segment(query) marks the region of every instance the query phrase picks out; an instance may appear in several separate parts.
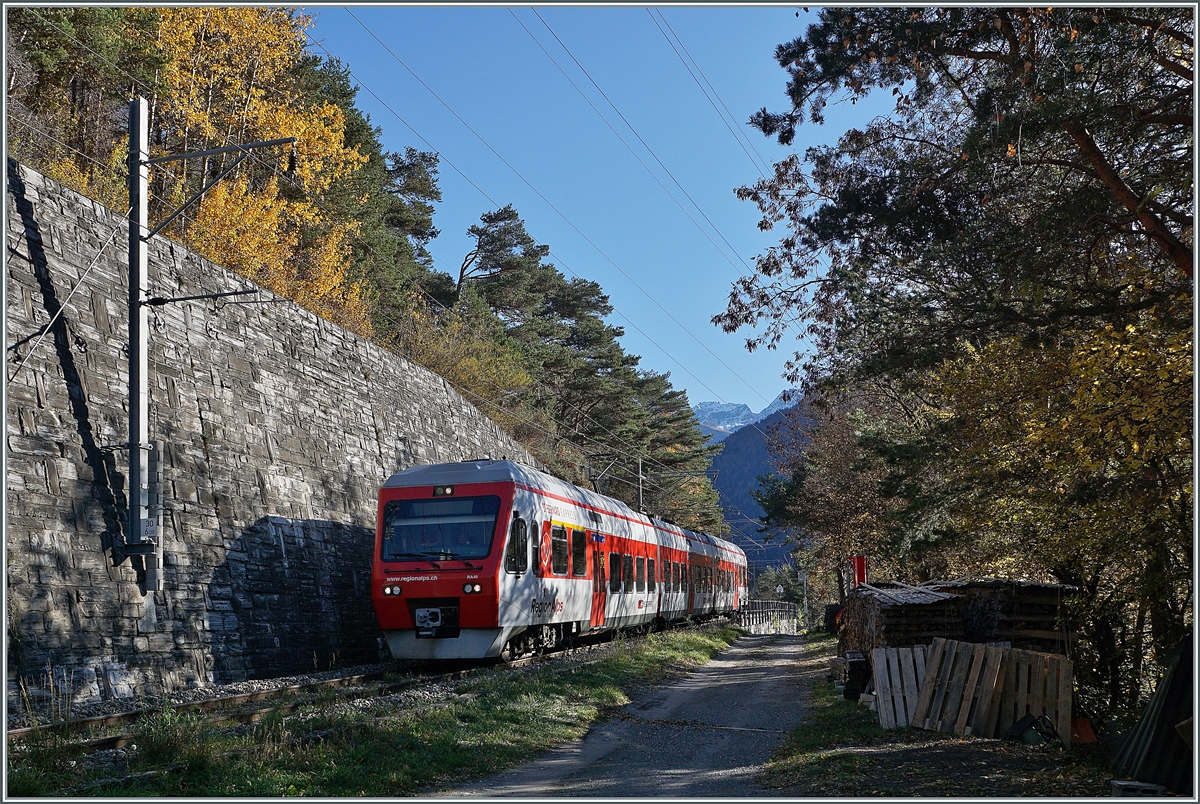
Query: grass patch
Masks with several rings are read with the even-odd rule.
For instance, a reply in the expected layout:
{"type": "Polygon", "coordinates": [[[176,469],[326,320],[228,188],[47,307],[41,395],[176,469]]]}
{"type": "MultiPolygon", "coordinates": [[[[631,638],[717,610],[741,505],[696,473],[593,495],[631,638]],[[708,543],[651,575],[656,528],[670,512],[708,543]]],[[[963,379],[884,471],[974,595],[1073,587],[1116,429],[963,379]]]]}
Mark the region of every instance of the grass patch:
{"type": "MultiPolygon", "coordinates": [[[[555,663],[520,671],[497,669],[468,678],[441,699],[357,708],[309,706],[285,718],[268,718],[237,736],[205,731],[176,713],[155,713],[138,735],[138,749],[129,767],[130,772],[169,767],[167,772],[85,788],[79,775],[40,776],[36,785],[27,772],[24,795],[60,795],[72,790],[100,797],[175,796],[181,797],[388,796],[414,795],[428,788],[489,775],[527,760],[557,744],[582,737],[607,712],[630,701],[639,691],[704,663],[743,633],[731,627],[711,627],[666,633],[620,643],[595,662],[574,666],[555,663]]],[[[10,755],[10,789],[20,760],[10,755]]]]}
{"type": "Polygon", "coordinates": [[[766,786],[797,796],[876,796],[899,797],[926,796],[1098,796],[1107,794],[1106,774],[1095,753],[1086,749],[1064,752],[1055,747],[970,738],[912,728],[883,730],[868,707],[844,699],[826,679],[827,662],[836,652],[835,638],[810,638],[801,661],[809,700],[804,722],[775,753],[759,781],[766,786]]]}

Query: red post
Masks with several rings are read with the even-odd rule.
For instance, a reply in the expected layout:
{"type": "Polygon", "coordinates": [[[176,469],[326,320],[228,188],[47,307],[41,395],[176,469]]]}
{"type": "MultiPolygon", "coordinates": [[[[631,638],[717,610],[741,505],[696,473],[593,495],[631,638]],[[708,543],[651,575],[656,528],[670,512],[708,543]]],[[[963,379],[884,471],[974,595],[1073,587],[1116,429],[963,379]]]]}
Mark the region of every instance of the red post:
{"type": "Polygon", "coordinates": [[[867,579],[867,560],[866,556],[858,555],[850,557],[853,573],[852,589],[862,583],[866,583],[867,579]]]}

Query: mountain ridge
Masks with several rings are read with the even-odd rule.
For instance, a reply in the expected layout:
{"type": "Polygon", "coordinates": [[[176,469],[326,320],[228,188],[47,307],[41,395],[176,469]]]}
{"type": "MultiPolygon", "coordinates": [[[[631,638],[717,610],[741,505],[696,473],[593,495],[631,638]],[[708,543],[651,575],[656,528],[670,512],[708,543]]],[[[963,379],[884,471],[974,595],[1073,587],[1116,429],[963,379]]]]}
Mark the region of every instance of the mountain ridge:
{"type": "Polygon", "coordinates": [[[743,403],[732,403],[708,401],[697,403],[691,407],[703,432],[708,435],[711,443],[722,442],[731,434],[744,427],[764,420],[779,411],[791,407],[796,401],[787,401],[784,396],[790,393],[786,390],[781,392],[767,407],[756,413],[743,403]]]}

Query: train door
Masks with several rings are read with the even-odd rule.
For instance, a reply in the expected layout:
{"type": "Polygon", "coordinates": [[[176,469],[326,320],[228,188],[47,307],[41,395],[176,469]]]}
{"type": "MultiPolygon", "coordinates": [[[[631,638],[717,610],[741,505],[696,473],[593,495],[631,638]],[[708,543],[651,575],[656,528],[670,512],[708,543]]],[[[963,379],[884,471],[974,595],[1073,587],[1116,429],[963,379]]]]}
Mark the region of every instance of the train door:
{"type": "Polygon", "coordinates": [[[695,570],[695,565],[691,559],[690,553],[687,562],[684,566],[683,576],[686,610],[689,616],[695,611],[694,601],[694,596],[696,587],[694,574],[695,570]]]}
{"type": "Polygon", "coordinates": [[[604,560],[604,552],[599,548],[604,539],[602,534],[593,534],[593,587],[590,622],[590,626],[594,628],[604,625],[605,619],[605,609],[607,601],[607,593],[604,560]]]}

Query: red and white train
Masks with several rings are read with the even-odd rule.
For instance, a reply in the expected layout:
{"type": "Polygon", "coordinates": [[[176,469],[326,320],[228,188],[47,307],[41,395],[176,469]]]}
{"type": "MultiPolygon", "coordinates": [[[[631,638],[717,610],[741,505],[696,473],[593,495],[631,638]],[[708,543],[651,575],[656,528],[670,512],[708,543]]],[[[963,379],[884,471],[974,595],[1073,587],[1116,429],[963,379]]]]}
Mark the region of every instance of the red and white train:
{"type": "Polygon", "coordinates": [[[730,542],[646,516],[619,501],[573,485],[526,466],[502,459],[416,466],[393,475],[380,490],[372,580],[372,600],[393,657],[407,659],[460,659],[513,656],[550,648],[573,637],[619,629],[647,629],[690,617],[700,618],[735,611],[749,593],[746,553],[730,542]]]}

